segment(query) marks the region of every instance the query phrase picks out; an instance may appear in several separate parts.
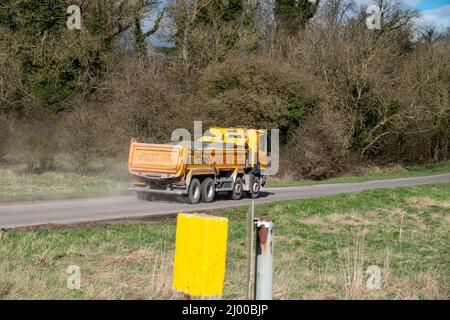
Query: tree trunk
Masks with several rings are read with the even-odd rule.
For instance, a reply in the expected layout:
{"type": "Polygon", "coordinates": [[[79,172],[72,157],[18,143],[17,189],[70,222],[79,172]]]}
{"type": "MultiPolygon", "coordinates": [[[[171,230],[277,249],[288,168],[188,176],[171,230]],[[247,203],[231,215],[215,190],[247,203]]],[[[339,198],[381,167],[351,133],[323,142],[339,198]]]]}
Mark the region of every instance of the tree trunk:
{"type": "Polygon", "coordinates": [[[188,44],[189,40],[189,28],[186,28],[186,29],[183,35],[182,44],[182,58],[184,63],[186,67],[187,72],[189,72],[190,69],[189,52],[188,44]]]}

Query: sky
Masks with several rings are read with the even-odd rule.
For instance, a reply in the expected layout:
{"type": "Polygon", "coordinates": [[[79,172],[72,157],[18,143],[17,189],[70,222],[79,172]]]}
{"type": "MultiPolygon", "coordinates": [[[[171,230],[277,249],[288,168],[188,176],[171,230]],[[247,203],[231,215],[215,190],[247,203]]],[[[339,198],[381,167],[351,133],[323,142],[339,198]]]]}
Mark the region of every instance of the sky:
{"type": "MultiPolygon", "coordinates": [[[[420,21],[426,25],[430,25],[430,24],[439,29],[443,29],[450,28],[450,0],[398,0],[408,7],[418,10],[421,16],[420,21]]],[[[373,4],[376,1],[372,0],[357,0],[354,2],[367,5],[373,4]]]]}
{"type": "Polygon", "coordinates": [[[439,28],[450,28],[450,0],[401,0],[413,8],[419,10],[422,16],[422,22],[428,24],[432,24],[439,28]]]}
{"type": "Polygon", "coordinates": [[[449,5],[450,1],[448,0],[404,0],[405,3],[409,4],[414,7],[419,9],[422,10],[434,9],[442,7],[445,5],[449,5]]]}

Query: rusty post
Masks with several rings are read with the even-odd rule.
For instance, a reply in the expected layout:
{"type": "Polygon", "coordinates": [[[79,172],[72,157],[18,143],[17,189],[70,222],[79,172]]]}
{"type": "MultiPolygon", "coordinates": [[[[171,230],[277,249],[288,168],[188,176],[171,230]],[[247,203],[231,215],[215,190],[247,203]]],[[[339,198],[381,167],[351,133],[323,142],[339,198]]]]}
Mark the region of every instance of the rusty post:
{"type": "Polygon", "coordinates": [[[272,221],[262,220],[258,220],[257,223],[256,258],[255,275],[255,300],[272,300],[273,273],[273,265],[274,229],[275,225],[272,221]]]}

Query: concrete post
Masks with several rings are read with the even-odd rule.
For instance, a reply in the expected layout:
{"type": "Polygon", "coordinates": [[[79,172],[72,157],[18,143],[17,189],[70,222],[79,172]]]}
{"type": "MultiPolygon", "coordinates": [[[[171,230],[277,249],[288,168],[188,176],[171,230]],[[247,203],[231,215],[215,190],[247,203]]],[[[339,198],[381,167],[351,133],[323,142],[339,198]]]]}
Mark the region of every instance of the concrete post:
{"type": "Polygon", "coordinates": [[[255,300],[272,300],[273,271],[273,263],[274,229],[275,225],[272,221],[258,220],[257,223],[256,258],[255,275],[255,300]]]}

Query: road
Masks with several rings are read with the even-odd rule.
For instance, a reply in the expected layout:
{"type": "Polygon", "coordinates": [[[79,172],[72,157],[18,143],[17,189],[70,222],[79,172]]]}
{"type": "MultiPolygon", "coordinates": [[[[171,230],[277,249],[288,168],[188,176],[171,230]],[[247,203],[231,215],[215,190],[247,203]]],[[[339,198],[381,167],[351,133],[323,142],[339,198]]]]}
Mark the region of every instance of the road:
{"type": "MultiPolygon", "coordinates": [[[[228,200],[220,200],[210,203],[201,203],[196,205],[182,204],[172,201],[156,201],[150,202],[138,201],[134,195],[117,196],[70,200],[44,201],[4,204],[0,205],[0,228],[11,228],[24,227],[48,224],[69,224],[131,219],[161,219],[165,217],[174,217],[179,212],[188,212],[210,210],[249,205],[251,200],[247,198],[238,201],[228,200]]],[[[291,187],[265,188],[261,198],[257,199],[256,203],[262,203],[283,200],[300,199],[337,194],[347,192],[356,192],[369,189],[384,188],[391,188],[440,182],[450,182],[450,173],[433,176],[417,177],[353,183],[333,184],[325,184],[310,186],[291,187]]]]}

